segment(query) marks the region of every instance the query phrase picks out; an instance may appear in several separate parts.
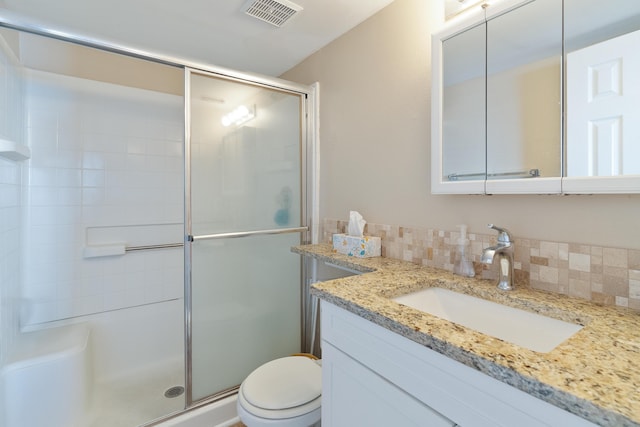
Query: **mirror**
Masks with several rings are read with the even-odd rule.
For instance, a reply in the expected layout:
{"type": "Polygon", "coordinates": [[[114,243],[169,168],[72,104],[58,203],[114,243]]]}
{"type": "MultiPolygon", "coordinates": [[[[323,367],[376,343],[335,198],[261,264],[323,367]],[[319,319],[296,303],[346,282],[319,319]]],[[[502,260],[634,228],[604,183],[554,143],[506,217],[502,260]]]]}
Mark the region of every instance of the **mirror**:
{"type": "Polygon", "coordinates": [[[593,0],[565,0],[566,98],[567,124],[566,135],[566,177],[620,176],[640,174],[640,3],[636,0],[615,0],[604,3],[593,0]]]}
{"type": "Polygon", "coordinates": [[[486,121],[485,106],[485,59],[486,55],[485,26],[479,25],[444,41],[442,58],[443,76],[442,106],[443,112],[442,132],[443,138],[447,143],[442,146],[442,179],[448,181],[471,180],[485,180],[485,125],[486,121]]]}
{"type": "Polygon", "coordinates": [[[562,3],[555,0],[538,0],[531,2],[504,2],[509,8],[488,17],[480,24],[443,38],[441,43],[442,69],[442,162],[440,179],[442,183],[465,181],[469,193],[469,181],[483,181],[482,186],[475,186],[470,192],[501,192],[500,188],[485,186],[484,181],[504,181],[498,187],[503,187],[505,181],[527,178],[555,178],[553,182],[544,184],[544,192],[560,192],[560,179],[562,167],[561,124],[562,34],[562,3]]]}
{"type": "Polygon", "coordinates": [[[562,2],[557,0],[535,0],[488,21],[487,28],[487,179],[521,179],[535,177],[561,177],[561,90],[562,68],[562,2]]]}
{"type": "Polygon", "coordinates": [[[640,54],[640,0],[615,0],[604,3],[593,0],[504,0],[483,10],[478,10],[433,37],[433,100],[432,193],[638,193],[640,189],[640,81],[640,54]]]}

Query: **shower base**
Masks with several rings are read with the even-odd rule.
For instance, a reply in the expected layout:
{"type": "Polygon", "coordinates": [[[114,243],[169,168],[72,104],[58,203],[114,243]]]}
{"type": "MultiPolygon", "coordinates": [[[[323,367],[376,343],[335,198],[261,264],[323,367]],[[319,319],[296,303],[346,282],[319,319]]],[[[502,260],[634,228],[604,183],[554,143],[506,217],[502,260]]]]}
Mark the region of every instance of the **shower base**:
{"type": "Polygon", "coordinates": [[[244,424],[240,423],[236,411],[237,395],[233,395],[224,399],[185,413],[162,423],[158,424],[153,427],[201,427],[205,426],[209,427],[244,427],[244,424]]]}
{"type": "Polygon", "coordinates": [[[143,425],[155,419],[180,410],[184,409],[184,395],[171,398],[165,397],[165,391],[178,385],[183,385],[184,379],[183,367],[181,363],[173,363],[169,365],[161,365],[145,371],[102,382],[96,382],[87,427],[129,427],[143,425]]]}
{"type": "MultiPolygon", "coordinates": [[[[158,366],[145,372],[127,376],[116,380],[96,384],[94,392],[92,409],[89,418],[88,427],[122,427],[143,426],[168,415],[182,411],[184,407],[184,394],[171,398],[165,397],[165,392],[169,389],[176,386],[182,386],[184,382],[184,369],[182,363],[172,363],[158,366]]],[[[234,426],[239,420],[236,409],[236,395],[180,415],[158,424],[153,427],[200,427],[204,425],[214,427],[227,427],[234,426]]]]}

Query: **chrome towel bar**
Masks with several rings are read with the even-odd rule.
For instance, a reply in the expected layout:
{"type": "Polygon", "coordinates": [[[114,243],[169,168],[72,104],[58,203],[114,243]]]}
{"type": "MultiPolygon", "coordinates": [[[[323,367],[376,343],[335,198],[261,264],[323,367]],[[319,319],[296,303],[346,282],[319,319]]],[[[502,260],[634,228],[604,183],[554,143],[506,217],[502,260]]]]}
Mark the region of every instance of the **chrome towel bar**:
{"type": "Polygon", "coordinates": [[[511,172],[493,173],[474,173],[458,174],[456,173],[450,174],[446,177],[451,181],[455,181],[466,178],[479,177],[501,177],[505,178],[509,177],[520,178],[526,178],[539,177],[540,175],[539,169],[531,169],[524,171],[511,172]]]}
{"type": "Polygon", "coordinates": [[[152,250],[172,248],[183,247],[185,243],[171,243],[167,244],[147,245],[133,246],[129,246],[125,247],[125,252],[152,250]]]}

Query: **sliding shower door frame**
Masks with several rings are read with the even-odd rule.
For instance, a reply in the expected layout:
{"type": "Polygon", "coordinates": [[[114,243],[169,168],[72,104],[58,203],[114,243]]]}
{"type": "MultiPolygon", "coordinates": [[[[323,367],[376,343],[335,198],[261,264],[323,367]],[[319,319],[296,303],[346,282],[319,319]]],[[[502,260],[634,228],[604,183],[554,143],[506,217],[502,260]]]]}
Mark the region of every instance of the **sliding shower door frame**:
{"type": "MultiPolygon", "coordinates": [[[[193,251],[192,244],[197,241],[223,239],[253,237],[252,236],[301,233],[301,243],[311,243],[310,233],[311,214],[309,191],[312,179],[308,179],[309,165],[312,161],[310,149],[308,149],[311,129],[308,123],[311,90],[307,86],[304,91],[281,85],[281,81],[275,79],[269,82],[243,78],[200,69],[185,67],[184,79],[185,145],[184,167],[185,175],[185,210],[184,214],[185,234],[184,250],[185,262],[185,353],[186,357],[185,370],[185,396],[187,408],[197,406],[221,399],[237,392],[238,386],[216,392],[209,396],[195,400],[193,394],[193,355],[192,280],[192,261],[193,251]],[[280,91],[301,97],[300,126],[300,155],[301,211],[300,226],[287,228],[236,231],[202,235],[193,235],[192,210],[191,160],[192,156],[191,145],[191,79],[193,75],[203,76],[280,91]]],[[[304,301],[308,294],[306,288],[306,263],[301,260],[301,275],[300,279],[301,291],[301,334],[300,341],[303,348],[306,341],[306,305],[304,301]]]]}
{"type": "MultiPolygon", "coordinates": [[[[191,230],[189,206],[187,199],[190,195],[189,170],[190,166],[189,161],[190,156],[189,137],[190,109],[188,105],[189,77],[192,73],[197,73],[297,94],[303,97],[301,116],[301,227],[286,229],[252,231],[193,237],[190,233],[185,233],[184,246],[185,259],[191,259],[191,244],[194,240],[235,237],[240,238],[258,234],[301,233],[301,243],[318,243],[318,207],[319,139],[318,135],[319,115],[319,84],[307,85],[298,84],[277,78],[239,71],[132,47],[78,34],[54,27],[46,27],[3,9],[0,13],[0,27],[11,29],[113,53],[183,69],[185,73],[184,113],[185,175],[185,230],[191,230]]],[[[237,387],[197,401],[192,400],[191,355],[191,293],[190,286],[191,264],[185,264],[185,411],[197,408],[235,393],[237,387]]],[[[305,343],[307,338],[305,333],[306,305],[303,300],[308,296],[307,276],[308,263],[301,261],[301,343],[305,343]]],[[[184,411],[168,415],[147,425],[149,427],[159,424],[168,419],[181,415],[184,411]]]]}

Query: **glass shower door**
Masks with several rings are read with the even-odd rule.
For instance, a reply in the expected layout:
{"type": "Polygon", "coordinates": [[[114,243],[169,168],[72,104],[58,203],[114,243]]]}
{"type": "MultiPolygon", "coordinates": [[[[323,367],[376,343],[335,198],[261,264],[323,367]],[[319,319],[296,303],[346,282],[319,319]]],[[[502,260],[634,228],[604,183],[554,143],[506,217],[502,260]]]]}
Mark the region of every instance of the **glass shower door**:
{"type": "Polygon", "coordinates": [[[303,222],[303,127],[304,95],[187,69],[186,81],[188,130],[187,159],[186,251],[187,314],[187,382],[191,384],[188,405],[213,395],[223,395],[236,386],[254,369],[267,361],[301,351],[301,264],[299,256],[290,252],[290,247],[299,244],[305,228],[303,222]]]}

